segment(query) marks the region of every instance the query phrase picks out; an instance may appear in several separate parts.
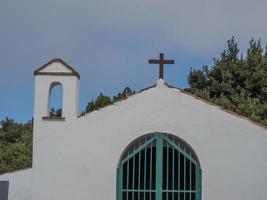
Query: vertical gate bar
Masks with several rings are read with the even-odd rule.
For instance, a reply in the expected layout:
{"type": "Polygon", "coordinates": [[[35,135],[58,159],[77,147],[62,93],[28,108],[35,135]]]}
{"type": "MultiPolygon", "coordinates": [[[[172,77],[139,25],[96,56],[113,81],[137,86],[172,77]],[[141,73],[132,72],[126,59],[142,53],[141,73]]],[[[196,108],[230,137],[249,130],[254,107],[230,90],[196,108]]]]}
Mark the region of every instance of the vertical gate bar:
{"type": "Polygon", "coordinates": [[[132,190],[133,188],[132,196],[132,200],[134,199],[134,195],[135,183],[135,156],[137,155],[134,155],[133,158],[133,169],[132,176],[133,174],[132,178],[133,176],[132,185],[132,190]]]}
{"type": "MultiPolygon", "coordinates": [[[[127,160],[126,164],[127,162],[127,177],[126,175],[127,179],[127,184],[126,189],[128,190],[129,188],[129,160],[127,160]]],[[[126,193],[126,199],[128,200],[128,191],[126,193]]]]}
{"type": "Polygon", "coordinates": [[[158,134],[157,140],[156,151],[157,149],[156,156],[156,189],[156,200],[162,200],[162,175],[163,175],[162,171],[163,167],[162,168],[163,162],[162,164],[163,156],[163,136],[162,134],[158,134]]]}
{"type": "MultiPolygon", "coordinates": [[[[172,188],[173,192],[172,196],[172,200],[174,200],[174,177],[175,179],[174,172],[174,160],[175,162],[174,157],[174,147],[172,147],[172,188]]],[[[174,138],[173,141],[174,143],[174,138]]]]}
{"type": "MultiPolygon", "coordinates": [[[[181,167],[180,169],[181,160],[181,156],[179,150],[178,153],[178,160],[177,158],[178,162],[178,190],[182,189],[181,188],[180,184],[182,183],[180,183],[181,177],[180,176],[181,172],[180,174],[181,167]]],[[[178,200],[180,200],[180,191],[178,194],[178,200]]]]}
{"type": "Polygon", "coordinates": [[[202,171],[199,165],[199,175],[200,173],[199,178],[199,200],[203,199],[202,198],[202,171]]]}
{"type": "MultiPolygon", "coordinates": [[[[184,157],[184,191],[186,191],[186,156],[182,156],[184,157]]],[[[184,200],[185,200],[186,193],[184,193],[184,200]]]]}
{"type": "Polygon", "coordinates": [[[170,189],[169,188],[169,145],[167,141],[166,144],[166,152],[167,156],[166,163],[166,190],[170,189]]]}
{"type": "MultiPolygon", "coordinates": [[[[143,187],[144,191],[146,190],[146,157],[147,151],[146,153],[147,149],[147,146],[145,146],[144,161],[144,186],[143,187]]],[[[144,192],[144,196],[144,200],[146,200],[146,193],[144,192]]],[[[147,140],[146,138],[145,143],[147,140]]]]}
{"type": "Polygon", "coordinates": [[[199,197],[199,181],[200,175],[199,177],[200,173],[199,175],[199,169],[197,164],[196,167],[195,172],[196,170],[195,174],[196,172],[196,189],[195,187],[196,191],[196,200],[200,200],[199,197]]]}
{"type": "Polygon", "coordinates": [[[123,165],[122,166],[120,162],[117,169],[118,176],[117,185],[117,196],[118,194],[117,198],[118,200],[122,200],[122,179],[123,165]]]}
{"type": "Polygon", "coordinates": [[[190,200],[191,200],[192,192],[191,193],[192,189],[192,183],[191,178],[192,174],[191,173],[192,167],[192,163],[189,159],[189,169],[190,173],[189,178],[189,182],[190,196],[190,200]]]}
{"type": "Polygon", "coordinates": [[[201,192],[202,188],[202,183],[201,178],[202,174],[201,169],[199,164],[197,164],[196,167],[196,200],[201,200],[202,196],[201,192]]]}
{"type": "Polygon", "coordinates": [[[140,168],[141,164],[140,165],[141,161],[141,155],[142,155],[140,150],[138,154],[139,154],[138,170],[138,191],[139,189],[138,196],[138,200],[140,199],[140,180],[141,172],[140,168]]]}
{"type": "Polygon", "coordinates": [[[152,185],[152,154],[153,142],[151,142],[150,147],[150,174],[149,172],[150,176],[150,184],[149,182],[150,190],[150,200],[151,200],[152,196],[152,191],[151,193],[152,185]]]}

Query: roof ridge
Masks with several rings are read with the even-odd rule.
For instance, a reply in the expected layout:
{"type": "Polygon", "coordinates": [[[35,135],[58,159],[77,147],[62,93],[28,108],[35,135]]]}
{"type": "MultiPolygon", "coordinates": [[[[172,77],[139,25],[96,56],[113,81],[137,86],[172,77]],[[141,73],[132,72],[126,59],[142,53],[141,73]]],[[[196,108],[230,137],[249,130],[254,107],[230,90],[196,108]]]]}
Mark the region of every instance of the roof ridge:
{"type": "Polygon", "coordinates": [[[260,123],[254,121],[247,117],[236,112],[229,109],[223,107],[218,104],[215,103],[211,101],[209,101],[201,97],[197,96],[197,95],[184,90],[185,89],[181,89],[177,87],[170,85],[166,83],[165,85],[170,88],[174,89],[178,89],[179,90],[183,93],[190,96],[194,97],[196,99],[201,100],[201,101],[213,106],[220,108],[221,110],[233,115],[237,116],[238,117],[246,120],[250,122],[255,125],[259,126],[265,129],[267,129],[267,127],[264,125],[260,123]]]}
{"type": "MultiPolygon", "coordinates": [[[[260,123],[256,122],[245,116],[231,110],[224,108],[221,106],[213,102],[209,101],[194,94],[188,92],[183,89],[179,88],[175,86],[173,86],[167,83],[165,83],[166,86],[171,89],[176,89],[183,93],[184,94],[188,95],[208,104],[216,107],[222,110],[223,111],[236,116],[240,118],[244,119],[255,125],[265,129],[267,129],[267,127],[264,125],[260,123]]],[[[155,83],[154,85],[146,87],[145,88],[140,90],[140,91],[135,93],[135,94],[128,96],[130,97],[131,97],[138,94],[142,93],[142,92],[153,88],[157,85],[155,83]]],[[[93,111],[98,111],[109,106],[113,105],[115,104],[110,104],[103,107],[98,110],[96,110],[86,113],[82,115],[78,116],[78,118],[86,116],[90,113],[95,112],[93,111]]],[[[128,99],[128,97],[120,100],[116,102],[115,103],[122,101],[124,101],[128,99]]]]}

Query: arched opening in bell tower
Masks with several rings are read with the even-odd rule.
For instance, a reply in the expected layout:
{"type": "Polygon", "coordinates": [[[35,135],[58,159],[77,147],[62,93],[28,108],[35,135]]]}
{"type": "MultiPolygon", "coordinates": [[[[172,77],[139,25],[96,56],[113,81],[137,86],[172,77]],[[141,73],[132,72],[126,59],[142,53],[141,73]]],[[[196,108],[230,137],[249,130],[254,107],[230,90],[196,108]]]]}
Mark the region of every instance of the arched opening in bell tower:
{"type": "Polygon", "coordinates": [[[49,91],[49,108],[48,106],[49,113],[49,117],[62,117],[63,101],[63,87],[61,83],[59,82],[55,82],[51,83],[49,91]]]}

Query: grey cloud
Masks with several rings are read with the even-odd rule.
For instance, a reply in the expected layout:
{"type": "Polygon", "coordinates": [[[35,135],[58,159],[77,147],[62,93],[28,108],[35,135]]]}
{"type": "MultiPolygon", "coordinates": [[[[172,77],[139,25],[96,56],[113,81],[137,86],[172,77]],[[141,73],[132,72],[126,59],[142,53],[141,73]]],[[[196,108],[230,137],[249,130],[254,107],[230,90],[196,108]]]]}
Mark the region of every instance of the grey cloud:
{"type": "Polygon", "coordinates": [[[103,32],[113,32],[127,35],[131,38],[141,40],[145,43],[158,43],[158,48],[164,48],[173,44],[177,45],[181,44],[186,48],[191,49],[197,53],[202,53],[209,52],[223,43],[227,39],[235,34],[241,43],[246,42],[252,37],[261,37],[263,41],[267,41],[267,27],[262,24],[266,16],[267,1],[257,0],[252,1],[246,0],[204,0],[200,1],[192,0],[166,0],[162,1],[156,0],[131,1],[119,0],[111,0],[107,1],[99,0],[92,1],[78,0],[74,1],[66,0],[57,0],[35,1],[31,0],[21,1],[14,1],[10,0],[2,11],[2,20],[7,20],[12,25],[23,29],[23,26],[41,34],[46,34],[50,40],[53,40],[53,34],[57,40],[60,36],[68,38],[80,31],[89,32],[88,37],[90,37],[90,33],[95,34],[103,32]],[[63,31],[70,34],[63,35],[63,31]]]}
{"type": "MultiPolygon", "coordinates": [[[[186,81],[186,73],[193,64],[200,60],[199,66],[205,64],[220,53],[225,46],[225,41],[235,35],[243,51],[247,46],[249,41],[252,37],[257,38],[261,37],[263,43],[267,45],[267,29],[265,25],[267,1],[263,0],[161,0],[136,0],[132,1],[120,0],[18,0],[6,0],[0,2],[0,90],[6,90],[11,83],[10,76],[13,76],[13,83],[18,85],[33,79],[32,71],[54,57],[61,57],[75,67],[82,74],[81,95],[96,93],[102,89],[110,92],[110,89],[132,84],[138,88],[151,84],[150,80],[154,80],[156,73],[150,74],[155,67],[148,66],[147,61],[148,57],[158,56],[158,51],[164,51],[168,56],[177,59],[177,65],[182,66],[182,75],[175,71],[171,71],[178,74],[178,80],[186,81]],[[89,78],[83,80],[84,76],[89,78]]],[[[30,84],[28,93],[32,93],[30,84]]]]}

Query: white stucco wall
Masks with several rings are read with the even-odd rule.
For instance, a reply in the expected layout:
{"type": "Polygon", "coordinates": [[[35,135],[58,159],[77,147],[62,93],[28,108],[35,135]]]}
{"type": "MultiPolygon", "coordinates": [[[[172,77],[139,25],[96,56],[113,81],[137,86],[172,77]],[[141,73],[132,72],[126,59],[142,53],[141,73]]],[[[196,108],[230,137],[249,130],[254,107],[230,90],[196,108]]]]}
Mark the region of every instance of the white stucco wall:
{"type": "MultiPolygon", "coordinates": [[[[142,92],[122,101],[79,118],[66,118],[66,121],[43,121],[39,113],[35,111],[34,148],[33,189],[33,200],[71,200],[75,199],[84,200],[116,200],[116,169],[119,157],[128,144],[136,138],[144,134],[152,132],[165,132],[177,135],[191,145],[197,154],[201,162],[203,179],[202,184],[203,200],[249,200],[253,199],[262,200],[267,200],[267,130],[257,126],[246,120],[223,111],[219,108],[208,104],[183,93],[178,90],[165,87],[157,87],[142,92]]],[[[35,102],[37,106],[41,102],[35,102]]]]}
{"type": "Polygon", "coordinates": [[[32,176],[32,169],[25,169],[27,170],[22,170],[11,173],[7,173],[2,175],[0,175],[0,181],[9,181],[9,195],[8,199],[11,200],[30,200],[31,198],[31,192],[32,184],[31,186],[32,176]]]}

